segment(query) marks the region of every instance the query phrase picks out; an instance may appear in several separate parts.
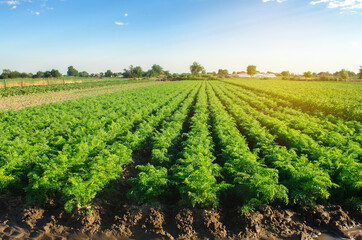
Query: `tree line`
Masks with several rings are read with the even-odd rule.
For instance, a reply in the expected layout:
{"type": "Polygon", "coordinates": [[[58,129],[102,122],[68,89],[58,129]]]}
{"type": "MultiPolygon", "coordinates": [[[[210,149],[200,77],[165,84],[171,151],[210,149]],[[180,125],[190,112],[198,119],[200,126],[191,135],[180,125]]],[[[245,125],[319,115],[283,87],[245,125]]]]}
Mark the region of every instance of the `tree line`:
{"type": "Polygon", "coordinates": [[[46,72],[39,71],[35,74],[15,71],[12,71],[8,69],[4,69],[1,75],[0,74],[0,79],[26,78],[60,78],[65,76],[72,77],[112,77],[135,78],[139,78],[146,77],[151,78],[155,77],[166,76],[166,77],[171,75],[169,71],[164,70],[160,65],[154,64],[148,71],[144,71],[140,66],[135,66],[131,65],[128,69],[124,69],[123,72],[114,73],[110,70],[104,71],[106,72],[88,74],[90,73],[83,71],[79,71],[73,66],[69,66],[66,75],[60,74],[59,70],[53,69],[50,71],[44,71],[46,72]]]}
{"type": "MultiPolygon", "coordinates": [[[[246,71],[229,73],[227,69],[219,69],[218,72],[206,73],[205,68],[197,62],[194,62],[190,67],[190,74],[172,74],[168,71],[164,70],[160,65],[154,64],[149,70],[145,71],[139,66],[134,66],[132,65],[128,68],[123,70],[123,72],[113,72],[109,70],[99,73],[94,73],[90,74],[85,71],[79,71],[72,66],[68,66],[67,74],[63,76],[59,71],[60,70],[53,69],[49,71],[38,71],[36,74],[14,71],[5,68],[0,76],[0,79],[25,78],[60,78],[65,76],[74,77],[112,77],[135,78],[155,78],[162,77],[167,79],[176,80],[196,78],[205,78],[212,79],[216,77],[228,77],[237,76],[238,73],[244,73],[253,76],[260,72],[257,69],[255,65],[251,65],[247,66],[246,71]]],[[[302,76],[290,73],[289,71],[282,71],[281,73],[267,72],[281,77],[285,80],[302,80],[301,77],[305,79],[314,79],[324,81],[348,80],[350,78],[358,78],[362,79],[362,65],[357,73],[343,69],[334,73],[324,72],[317,73],[309,71],[304,72],[302,76]]]]}

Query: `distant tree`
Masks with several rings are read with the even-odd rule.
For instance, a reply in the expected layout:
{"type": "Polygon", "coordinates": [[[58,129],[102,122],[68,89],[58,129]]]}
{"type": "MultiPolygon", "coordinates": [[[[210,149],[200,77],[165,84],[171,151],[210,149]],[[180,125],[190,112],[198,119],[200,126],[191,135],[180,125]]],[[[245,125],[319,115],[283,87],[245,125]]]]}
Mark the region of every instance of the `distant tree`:
{"type": "Polygon", "coordinates": [[[137,76],[135,77],[141,78],[144,74],[144,73],[141,67],[139,66],[135,66],[133,70],[135,75],[137,76]]]}
{"type": "Polygon", "coordinates": [[[334,76],[329,72],[321,72],[317,74],[319,75],[317,76],[334,76]]]}
{"type": "Polygon", "coordinates": [[[358,75],[361,80],[362,78],[362,66],[360,66],[359,74],[358,75]]]}
{"type": "Polygon", "coordinates": [[[52,73],[50,71],[46,71],[44,74],[45,79],[46,78],[48,78],[52,77],[52,73]]]}
{"type": "Polygon", "coordinates": [[[190,71],[192,75],[197,76],[201,75],[199,74],[205,71],[204,67],[199,64],[200,63],[194,62],[190,67],[190,71]]]}
{"type": "Polygon", "coordinates": [[[132,64],[129,68],[130,69],[124,69],[124,72],[122,74],[124,78],[139,78],[143,76],[144,74],[144,73],[141,67],[139,66],[134,67],[132,64]]]}
{"type": "Polygon", "coordinates": [[[23,78],[29,78],[29,74],[24,72],[20,74],[20,77],[23,78]]]}
{"type": "Polygon", "coordinates": [[[83,71],[79,73],[79,76],[82,77],[89,77],[89,73],[85,71],[83,71]]]}
{"type": "Polygon", "coordinates": [[[158,77],[159,76],[163,74],[164,74],[164,72],[163,68],[159,65],[154,64],[151,69],[154,75],[158,77]]]}
{"type": "Polygon", "coordinates": [[[164,71],[164,73],[166,76],[167,77],[171,77],[173,75],[169,72],[171,71],[164,71]]]}
{"type": "Polygon", "coordinates": [[[284,71],[280,73],[282,74],[281,75],[284,77],[289,77],[290,76],[290,72],[288,71],[284,71]]]}
{"type": "Polygon", "coordinates": [[[148,77],[157,77],[165,73],[164,72],[164,71],[162,67],[156,64],[154,64],[151,68],[146,74],[148,77]]]}
{"type": "Polygon", "coordinates": [[[11,73],[11,70],[7,69],[3,69],[3,73],[1,75],[1,79],[5,79],[9,78],[9,74],[11,73]]]}
{"type": "Polygon", "coordinates": [[[219,69],[218,71],[218,75],[221,77],[225,77],[229,75],[228,70],[226,69],[219,69]]]}
{"type": "Polygon", "coordinates": [[[11,78],[20,78],[21,77],[21,73],[17,71],[11,71],[8,77],[11,78]]]}
{"type": "Polygon", "coordinates": [[[33,78],[43,78],[44,76],[44,72],[40,71],[38,71],[34,76],[33,74],[33,78]]]}
{"type": "Polygon", "coordinates": [[[316,72],[313,72],[312,74],[312,78],[313,76],[314,78],[318,76],[316,72]]]}
{"type": "Polygon", "coordinates": [[[349,77],[348,73],[349,72],[344,69],[342,69],[339,73],[340,78],[344,80],[348,80],[349,77]]]}
{"type": "Polygon", "coordinates": [[[126,78],[133,78],[132,73],[133,75],[132,71],[133,73],[133,65],[132,65],[128,68],[130,69],[124,69],[124,73],[123,71],[122,75],[125,79],[126,78]]]}
{"type": "Polygon", "coordinates": [[[112,77],[113,74],[111,70],[107,70],[105,73],[105,77],[112,77]]]}
{"type": "Polygon", "coordinates": [[[309,72],[304,72],[304,74],[303,74],[305,78],[311,78],[312,76],[312,75],[311,71],[307,71],[309,72]]]}
{"type": "Polygon", "coordinates": [[[63,76],[62,75],[59,71],[60,70],[52,69],[51,72],[51,76],[55,78],[59,78],[63,76]]]}
{"type": "Polygon", "coordinates": [[[79,76],[79,72],[72,66],[69,66],[68,68],[67,75],[70,76],[75,76],[73,77],[79,76]]]}
{"type": "Polygon", "coordinates": [[[254,65],[249,65],[247,68],[247,74],[251,76],[253,76],[257,73],[256,66],[254,65]]]}
{"type": "Polygon", "coordinates": [[[348,76],[351,78],[353,78],[357,77],[357,74],[351,71],[346,71],[348,72],[348,76]]]}

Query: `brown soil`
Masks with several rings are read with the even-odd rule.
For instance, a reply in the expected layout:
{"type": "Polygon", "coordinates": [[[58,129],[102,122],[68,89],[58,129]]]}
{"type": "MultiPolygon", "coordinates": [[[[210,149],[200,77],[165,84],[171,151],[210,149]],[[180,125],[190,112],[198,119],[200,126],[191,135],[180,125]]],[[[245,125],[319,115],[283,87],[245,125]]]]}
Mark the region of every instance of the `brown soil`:
{"type": "Polygon", "coordinates": [[[50,204],[44,208],[33,206],[26,206],[24,198],[10,193],[0,195],[0,239],[310,239],[318,236],[322,232],[326,232],[351,239],[362,239],[362,229],[361,225],[362,213],[357,210],[347,210],[335,205],[318,206],[307,209],[297,210],[286,209],[263,205],[257,210],[244,215],[237,209],[209,209],[205,210],[197,209],[179,208],[175,206],[161,206],[155,207],[147,205],[137,206],[128,205],[120,194],[106,194],[95,201],[91,215],[86,215],[79,209],[70,214],[66,213],[61,207],[54,204],[50,204]]]}
{"type": "MultiPolygon", "coordinates": [[[[48,83],[48,80],[30,81],[27,79],[26,78],[23,82],[23,86],[36,86],[47,85],[62,84],[67,83],[65,84],[72,83],[81,83],[84,81],[82,80],[75,80],[77,81],[69,80],[63,81],[63,79],[50,79],[48,83]]],[[[21,87],[22,85],[22,84],[21,80],[15,81],[9,81],[7,80],[6,86],[7,88],[12,87],[21,87]]],[[[1,80],[0,82],[0,88],[5,88],[5,86],[3,82],[1,80]]]]}

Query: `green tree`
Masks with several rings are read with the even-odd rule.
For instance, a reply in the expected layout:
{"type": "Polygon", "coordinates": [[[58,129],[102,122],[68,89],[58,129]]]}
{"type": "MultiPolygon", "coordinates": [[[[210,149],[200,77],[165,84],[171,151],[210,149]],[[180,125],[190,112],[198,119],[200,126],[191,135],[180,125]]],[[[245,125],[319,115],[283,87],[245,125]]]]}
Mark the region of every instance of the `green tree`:
{"type": "Polygon", "coordinates": [[[204,67],[199,64],[200,63],[194,62],[190,67],[190,71],[192,75],[197,76],[201,75],[199,74],[205,71],[204,67]]]}
{"type": "Polygon", "coordinates": [[[107,70],[105,73],[105,77],[112,77],[113,75],[113,74],[111,70],[107,70]]]}
{"type": "Polygon", "coordinates": [[[132,65],[128,68],[130,69],[124,69],[124,73],[123,71],[122,75],[125,79],[126,78],[133,78],[132,74],[133,70],[133,65],[132,65]]]}
{"type": "Polygon", "coordinates": [[[9,77],[10,72],[11,74],[11,70],[7,69],[3,69],[3,73],[1,74],[1,78],[4,79],[10,78],[9,77]]]}
{"type": "Polygon", "coordinates": [[[75,76],[73,77],[79,76],[79,72],[72,66],[69,66],[68,68],[67,75],[70,76],[75,76]]]}
{"type": "Polygon", "coordinates": [[[344,80],[348,80],[349,77],[348,73],[349,72],[344,69],[342,69],[339,73],[340,78],[344,80]]]}
{"type": "Polygon", "coordinates": [[[133,71],[136,76],[136,77],[141,78],[144,74],[144,73],[141,67],[139,66],[135,66],[137,67],[134,67],[133,71]]]}
{"type": "Polygon", "coordinates": [[[139,66],[134,67],[132,64],[129,68],[130,69],[124,69],[124,72],[122,74],[124,78],[139,78],[143,76],[144,74],[144,73],[141,67],[139,66]]]}
{"type": "Polygon", "coordinates": [[[82,77],[89,77],[89,73],[85,71],[83,71],[79,73],[79,76],[82,77]]]}
{"type": "Polygon", "coordinates": [[[46,71],[44,74],[45,79],[46,78],[48,78],[52,77],[52,73],[50,71],[46,71]]]}
{"type": "Polygon", "coordinates": [[[247,74],[251,76],[253,76],[257,73],[256,66],[254,65],[249,65],[247,68],[247,74]]]}
{"type": "Polygon", "coordinates": [[[40,71],[38,71],[34,76],[33,74],[33,78],[42,78],[44,76],[44,72],[40,71]]]}
{"type": "Polygon", "coordinates": [[[21,77],[21,73],[17,71],[12,71],[11,73],[10,71],[9,78],[20,78],[21,77]]]}
{"type": "Polygon", "coordinates": [[[62,75],[59,71],[59,70],[52,69],[51,72],[51,76],[55,78],[59,78],[63,76],[62,75]]]}
{"type": "Polygon", "coordinates": [[[357,77],[357,74],[351,71],[347,71],[350,78],[354,78],[357,77]]]}
{"type": "Polygon", "coordinates": [[[172,73],[171,75],[170,71],[164,71],[164,73],[166,76],[167,77],[171,77],[172,73]]]}
{"type": "Polygon", "coordinates": [[[312,76],[312,75],[311,71],[307,71],[309,72],[304,72],[304,74],[303,74],[305,78],[311,78],[312,76]]]}
{"type": "Polygon", "coordinates": [[[23,78],[31,78],[31,75],[27,73],[24,72],[20,74],[20,77],[23,78]]]}
{"type": "Polygon", "coordinates": [[[360,66],[359,74],[358,74],[360,79],[362,79],[362,66],[360,66]]]}
{"type": "Polygon", "coordinates": [[[156,64],[154,64],[148,72],[147,75],[150,77],[157,77],[165,73],[164,72],[164,71],[162,67],[156,64]]]}
{"type": "Polygon", "coordinates": [[[290,72],[288,71],[284,71],[280,73],[282,74],[281,75],[284,77],[289,77],[290,76],[290,72]]]}
{"type": "Polygon", "coordinates": [[[219,69],[218,71],[218,75],[221,77],[227,77],[229,74],[227,69],[219,69]]]}

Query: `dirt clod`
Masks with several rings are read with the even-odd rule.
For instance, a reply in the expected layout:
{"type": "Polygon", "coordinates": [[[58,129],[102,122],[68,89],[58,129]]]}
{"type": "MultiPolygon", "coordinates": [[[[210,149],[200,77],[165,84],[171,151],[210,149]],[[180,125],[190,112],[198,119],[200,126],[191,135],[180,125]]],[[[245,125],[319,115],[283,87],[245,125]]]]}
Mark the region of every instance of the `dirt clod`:
{"type": "Polygon", "coordinates": [[[27,206],[24,197],[17,197],[8,192],[0,196],[0,239],[146,239],[290,239],[312,239],[322,232],[328,232],[335,235],[351,239],[362,239],[361,211],[357,209],[348,210],[336,205],[317,206],[299,210],[262,205],[255,211],[244,214],[239,210],[225,208],[219,209],[208,209],[204,210],[184,208],[180,209],[176,206],[161,206],[156,207],[147,205],[139,206],[133,206],[124,202],[100,200],[91,208],[91,214],[87,214],[80,208],[70,214],[65,212],[61,205],[52,204],[44,208],[33,206],[27,206]]]}

